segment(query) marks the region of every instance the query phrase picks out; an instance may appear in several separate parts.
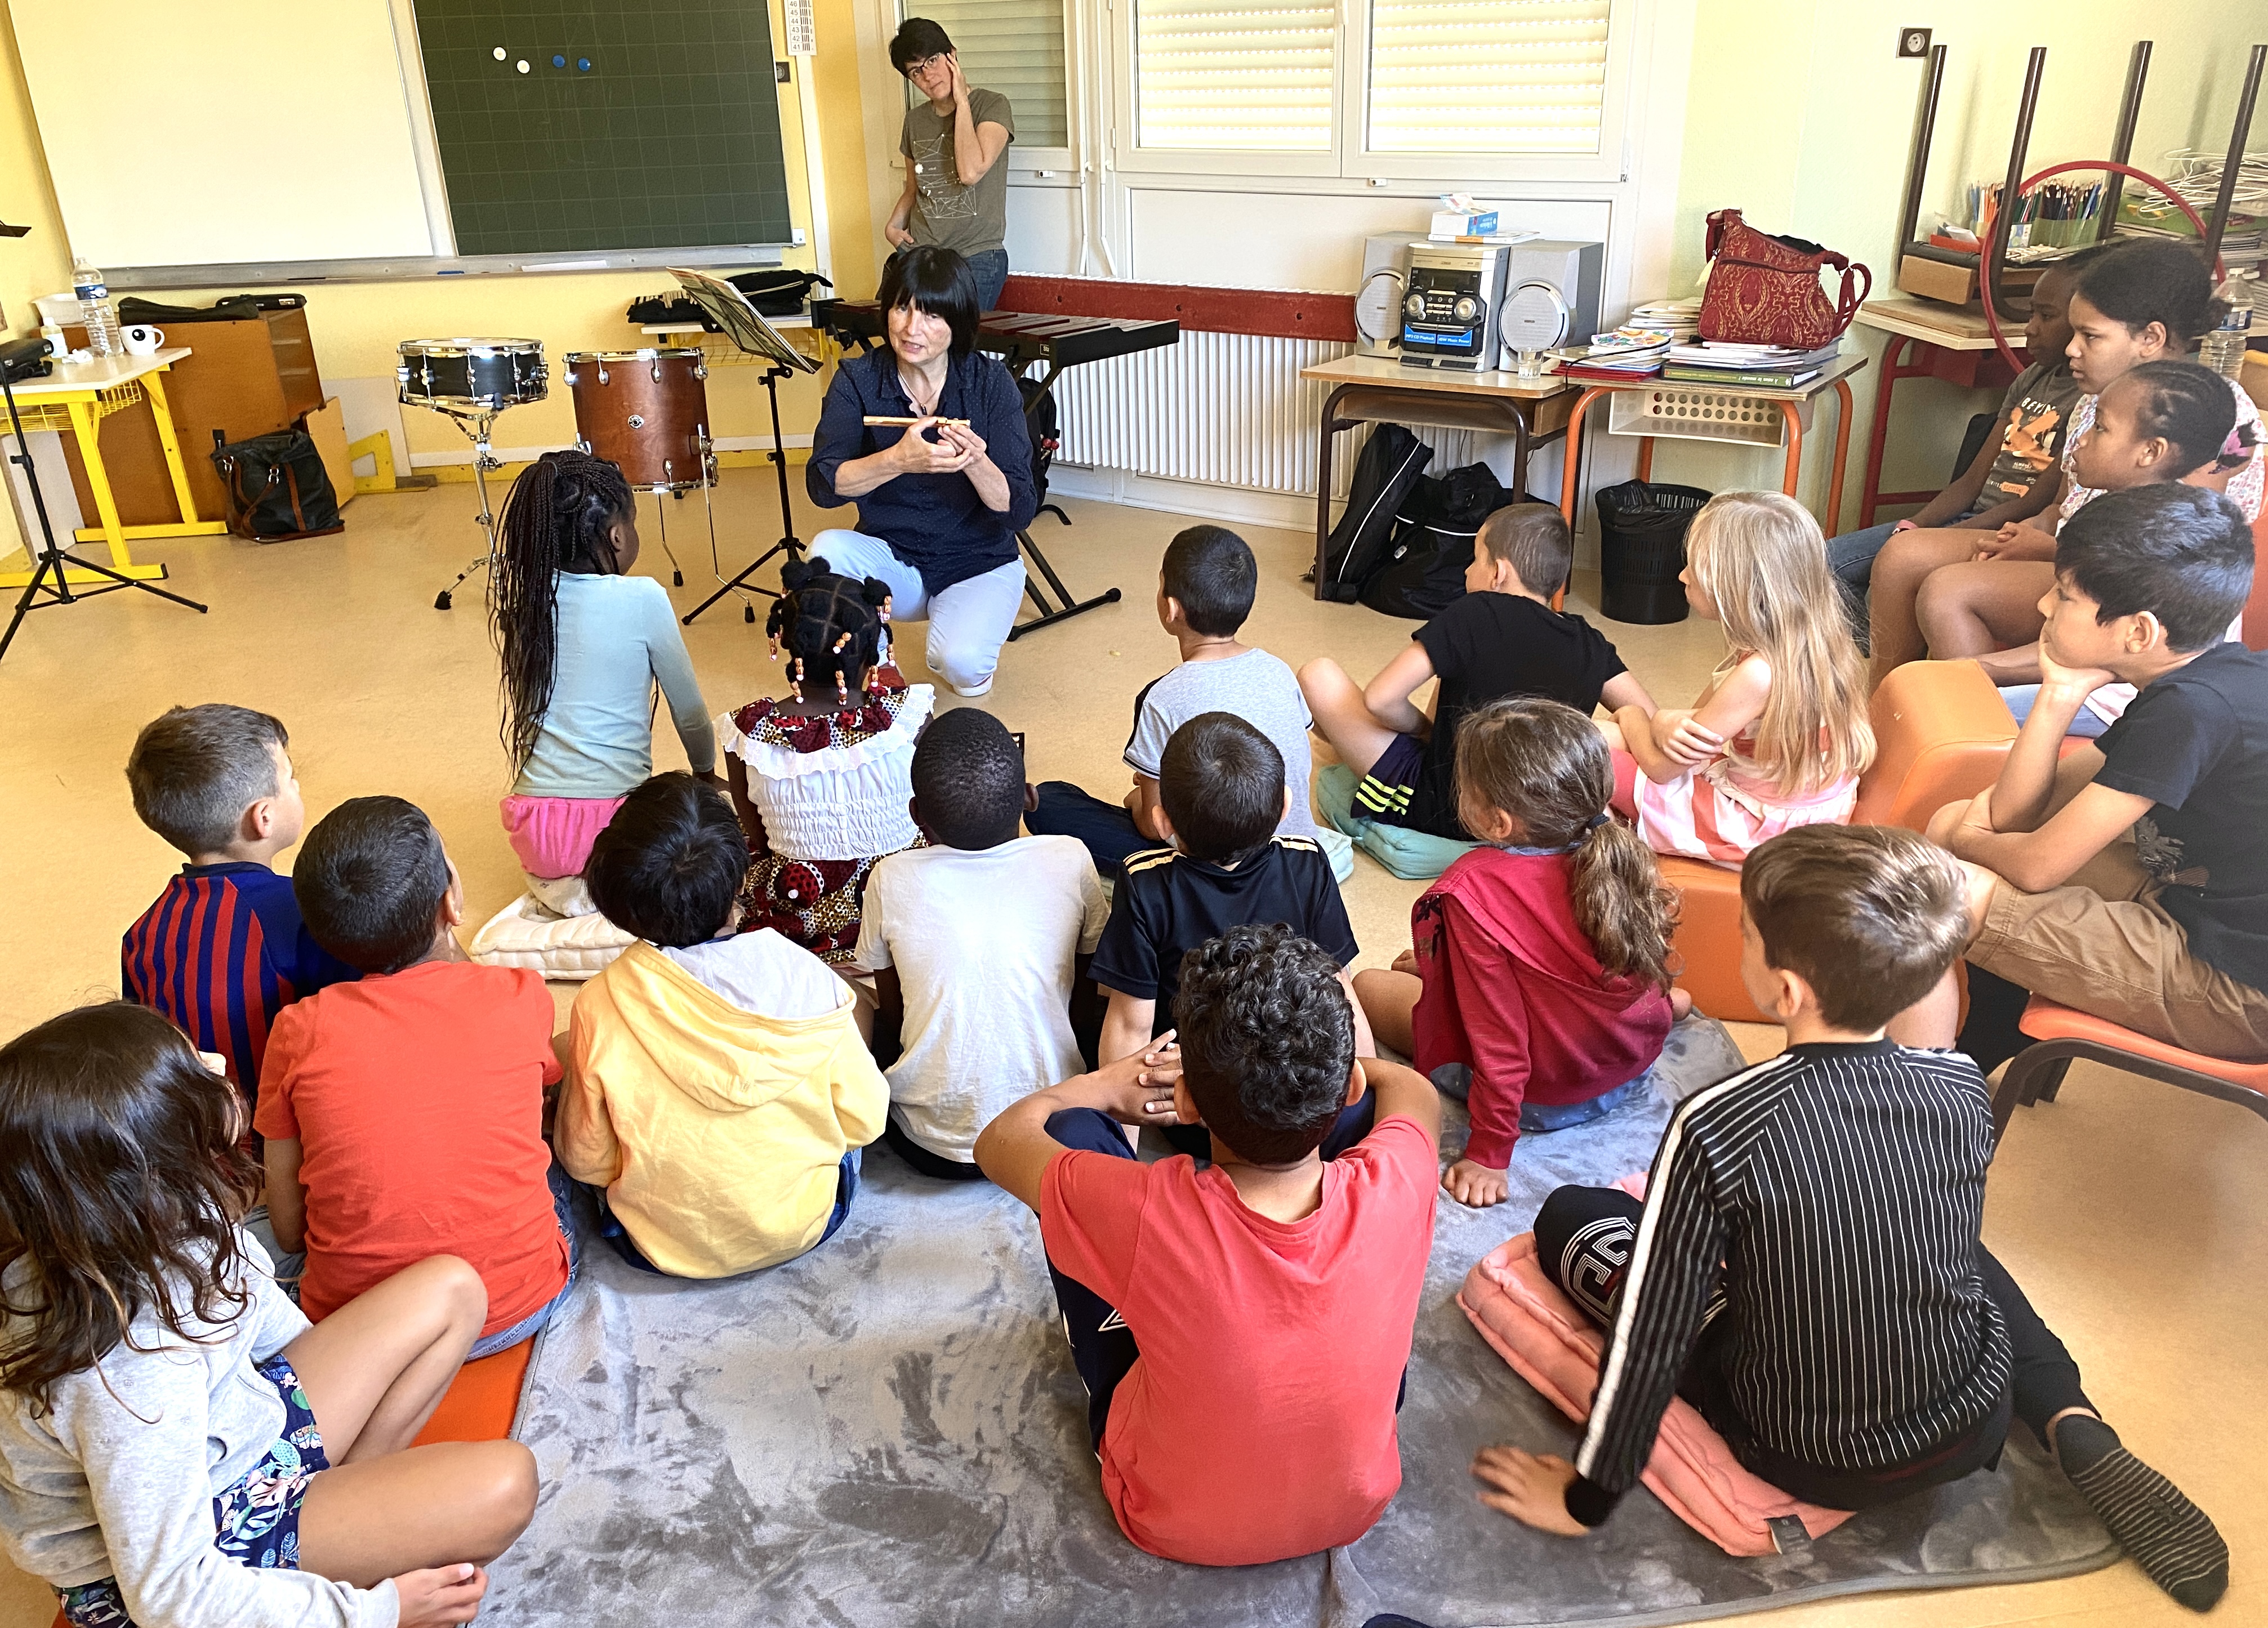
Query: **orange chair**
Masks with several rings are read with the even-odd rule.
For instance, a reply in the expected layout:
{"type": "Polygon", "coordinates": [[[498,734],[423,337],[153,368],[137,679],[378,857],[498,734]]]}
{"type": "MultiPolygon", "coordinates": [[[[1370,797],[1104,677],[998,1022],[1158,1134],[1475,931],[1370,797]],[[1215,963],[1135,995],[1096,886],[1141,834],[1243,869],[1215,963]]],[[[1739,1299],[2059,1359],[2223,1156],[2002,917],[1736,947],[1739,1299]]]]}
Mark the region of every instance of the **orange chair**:
{"type": "MultiPolygon", "coordinates": [[[[1877,756],[1859,782],[1854,821],[1923,829],[1940,807],[1986,789],[1995,779],[2018,730],[1997,689],[1975,661],[1915,662],[1894,671],[1873,696],[1871,713],[1877,740],[1877,756]]],[[[1733,1021],[1770,1022],[1750,1000],[1739,977],[1739,873],[1684,858],[1665,857],[1660,865],[1665,880],[1682,895],[1681,920],[1673,943],[1683,967],[1675,980],[1705,1015],[1733,1021]]]]}
{"type": "Polygon", "coordinates": [[[2037,1042],[2017,1055],[2007,1067],[1992,1104],[1996,1141],[2004,1134],[2016,1108],[2054,1098],[2071,1061],[2081,1057],[2239,1105],[2268,1120],[2268,1063],[2244,1064],[2215,1060],[2142,1035],[2115,1024],[2036,996],[2029,1000],[2019,1026],[2037,1042]]]}

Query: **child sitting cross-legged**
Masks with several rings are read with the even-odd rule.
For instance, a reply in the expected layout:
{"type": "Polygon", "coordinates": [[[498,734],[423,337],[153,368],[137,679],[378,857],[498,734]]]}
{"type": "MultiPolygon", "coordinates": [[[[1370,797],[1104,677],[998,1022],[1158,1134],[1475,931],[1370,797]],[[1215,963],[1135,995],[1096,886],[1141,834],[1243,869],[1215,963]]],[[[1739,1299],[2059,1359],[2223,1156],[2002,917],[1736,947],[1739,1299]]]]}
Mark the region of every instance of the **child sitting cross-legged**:
{"type": "Polygon", "coordinates": [[[1188,955],[1174,1010],[1181,1046],[1159,1046],[1018,1101],[986,1127],[976,1152],[988,1176],[1035,1210],[1075,1366],[1090,1395],[1087,1421],[1107,1499],[1129,1540],[1149,1552],[1197,1565],[1253,1565],[1355,1542],[1379,1518],[1402,1482],[1395,1418],[1431,1241],[1440,1110],[1435,1093],[1413,1070],[1357,1057],[1353,1015],[1330,954],[1278,925],[1238,925],[1188,955]],[[1146,1165],[1132,1157],[1119,1127],[1174,1116],[1207,1136],[1209,1163],[1175,1156],[1146,1165]],[[1348,1109],[1373,1098],[1368,1134],[1328,1161],[1318,1152],[1348,1109]]]}
{"type": "Polygon", "coordinates": [[[1847,821],[1855,806],[1857,780],[1874,753],[1863,666],[1825,558],[1818,523],[1796,500],[1778,493],[1733,492],[1714,497],[1696,516],[1687,536],[1688,563],[1680,574],[1690,602],[1702,616],[1721,622],[1731,650],[1692,707],[1653,711],[1624,706],[1602,727],[1616,752],[1616,811],[1635,820],[1640,836],[1653,850],[1737,868],[1747,852],[1773,835],[1802,824],[1847,821]]]}
{"type": "Polygon", "coordinates": [[[1106,802],[1066,782],[1041,785],[1028,823],[1032,831],[1075,836],[1087,846],[1098,869],[1115,881],[1126,857],[1169,839],[1158,816],[1162,753],[1180,726],[1204,712],[1227,711],[1244,718],[1269,738],[1285,762],[1287,804],[1279,829],[1287,835],[1322,840],[1308,805],[1311,773],[1310,718],[1298,679],[1278,657],[1240,642],[1238,635],[1252,612],[1258,586],[1258,565],[1244,539],[1217,525],[1187,527],[1171,541],[1160,565],[1157,602],[1158,619],[1180,646],[1180,665],[1145,686],[1136,699],[1132,728],[1123,756],[1134,778],[1123,804],[1106,802]]]}
{"type": "Polygon", "coordinates": [[[887,1090],[857,1029],[852,991],[813,954],[766,927],[733,933],[747,851],[735,814],[722,793],[682,772],[656,776],[630,794],[594,842],[585,874],[596,908],[638,940],[577,994],[569,1030],[571,1066],[554,1129],[559,1160],[574,1178],[604,1190],[602,1232],[630,1264],[674,1277],[731,1277],[799,1256],[832,1234],[845,1220],[860,1171],[859,1149],[880,1131],[887,1090]]]}
{"type": "Polygon", "coordinates": [[[1579,615],[1551,608],[1572,564],[1572,537],[1559,511],[1543,504],[1521,504],[1491,513],[1476,536],[1463,596],[1412,635],[1412,642],[1365,687],[1358,687],[1334,659],[1316,658],[1300,669],[1300,682],[1321,733],[1360,779],[1351,811],[1359,817],[1453,839],[1480,840],[1459,822],[1454,768],[1459,725],[1467,711],[1507,696],[1538,696],[1557,700],[1587,717],[1600,703],[1650,716],[1654,704],[1606,638],[1579,615]],[[1411,701],[1414,691],[1438,677],[1440,692],[1431,718],[1411,701]]]}
{"type": "Polygon", "coordinates": [[[285,1009],[269,1042],[267,1080],[254,1121],[265,1143],[269,1224],[283,1251],[306,1254],[299,1302],[318,1321],[405,1267],[436,1253],[460,1256],[477,1269],[487,1293],[486,1317],[470,1354],[486,1356],[533,1337],[570,1292],[577,1266],[564,1176],[555,1170],[542,1132],[545,1090],[560,1079],[550,997],[536,973],[469,962],[453,933],[463,917],[463,886],[428,817],[399,797],[360,797],[339,805],[309,832],[294,875],[295,895],[319,943],[364,974],[285,1009]]]}
{"type": "Polygon", "coordinates": [[[282,723],[269,714],[230,704],[172,708],[140,731],[126,767],[135,807],[142,820],[188,860],[125,935],[122,949],[122,991],[127,998],[160,1013],[189,1035],[200,1050],[220,1056],[248,1101],[256,1103],[268,1040],[278,1015],[291,1002],[359,975],[322,950],[306,928],[289,880],[274,873],[272,861],[301,840],[306,813],[282,723]]]}
{"type": "MultiPolygon", "coordinates": [[[[1214,711],[1200,715],[1178,728],[1161,754],[1159,819],[1174,846],[1138,852],[1127,858],[1091,968],[1094,982],[1108,1000],[1099,1053],[1106,1064],[1145,1050],[1169,1029],[1183,955],[1236,924],[1280,923],[1335,957],[1351,999],[1351,976],[1344,971],[1359,950],[1330,865],[1313,838],[1274,835],[1288,800],[1281,756],[1265,735],[1239,717],[1214,711]]],[[[1184,1128],[1167,1134],[1181,1151],[1204,1155],[1203,1134],[1184,1128]]],[[[1375,1050],[1359,1006],[1354,1009],[1359,1043],[1364,1056],[1375,1050]]]]}
{"type": "Polygon", "coordinates": [[[489,1585],[484,1566],[513,1543],[533,1515],[538,1487],[534,1456],[517,1440],[411,1445],[456,1376],[487,1311],[481,1278],[459,1258],[420,1258],[372,1283],[315,1327],[282,1293],[242,1224],[262,1179],[246,1140],[242,1098],[163,1017],[121,1001],[63,1013],[0,1047],[0,1540],[11,1562],[54,1589],[67,1628],[284,1628],[284,1624],[428,1628],[471,1621],[489,1585]]]}
{"type": "Polygon", "coordinates": [[[1975,1063],[1955,1052],[1907,1050],[1885,1036],[1886,1026],[1944,978],[1969,934],[1961,867],[1920,835],[1889,827],[1808,827],[1763,843],[1742,866],[1742,982],[1759,1006],[1786,1028],[1786,1053],[1690,1097],[1672,1114],[1641,1202],[1616,1189],[1561,1187],[1547,1199],[1535,1224],[1537,1263],[1587,1316],[1609,1331],[1590,1417],[1573,1462],[1505,1447],[1484,1448],[1474,1464],[1490,1505],[1537,1529],[1575,1537],[1602,1523],[1646,1466],[1671,1396],[1690,1402],[1750,1471],[1796,1499],[1834,1509],[1867,1510],[1997,1464],[2012,1417],[2023,1420],[2130,1555],[2182,1603],[2203,1610],[2227,1587],[2228,1551],[2205,1514],[2124,1447],[2083,1392],[2077,1365],[1978,1236],[1994,1131],[1988,1091],[1975,1063]]]}
{"type": "MultiPolygon", "coordinates": [[[[2205,1057],[2247,1063],[2268,1058],[2268,657],[2221,637],[2250,593],[2254,568],[2251,529],[2226,497],[2184,485],[2161,485],[2102,496],[2062,527],[2039,657],[2043,684],[1992,788],[1939,812],[1930,832],[1970,866],[1970,1013],[1959,1042],[1985,1070],[1996,1067],[2029,1042],[2017,1023],[2032,992],[2205,1057]],[[2066,754],[2065,737],[2085,697],[2112,680],[2138,687],[2119,723],[2066,754]]],[[[1916,1039],[1951,1044],[1957,997],[1947,988],[1916,1039]]]]}
{"type": "Polygon", "coordinates": [[[1484,843],[1451,865],[1412,909],[1413,952],[1389,969],[1357,973],[1354,988],[1376,1035],[1431,1076],[1448,1064],[1469,1065],[1471,1130],[1463,1155],[1442,1175],[1443,1187],[1462,1204],[1485,1207],[1506,1198],[1508,1162],[1519,1136],[1588,1122],[1641,1090],[1674,1020],[1667,971],[1675,898],[1662,886],[1653,857],[1629,827],[1607,813],[1613,784],[1610,755],[1594,722],[1556,701],[1507,697],[1466,713],[1455,755],[1461,822],[1484,843]]]}
{"type": "Polygon", "coordinates": [[[1108,917],[1108,904],[1086,849],[1068,836],[1019,836],[1019,822],[1031,799],[1020,748],[998,718],[974,708],[943,714],[924,732],[912,762],[913,815],[928,842],[880,861],[868,880],[858,947],[858,966],[874,974],[880,1001],[874,1019],[878,1048],[898,1035],[903,1047],[887,1071],[893,1110],[883,1138],[917,1172],[944,1181],[983,1178],[970,1154],[979,1131],[1005,1106],[1035,1088],[1079,1072],[1081,1054],[1070,1013],[1108,917]]]}

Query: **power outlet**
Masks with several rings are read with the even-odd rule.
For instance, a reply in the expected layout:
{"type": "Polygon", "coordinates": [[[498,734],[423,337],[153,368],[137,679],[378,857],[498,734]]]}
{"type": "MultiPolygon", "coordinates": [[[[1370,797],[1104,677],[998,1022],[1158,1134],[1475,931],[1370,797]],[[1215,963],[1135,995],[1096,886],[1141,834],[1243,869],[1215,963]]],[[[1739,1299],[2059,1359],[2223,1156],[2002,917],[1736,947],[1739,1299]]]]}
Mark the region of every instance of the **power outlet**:
{"type": "Polygon", "coordinates": [[[1899,35],[1896,54],[1899,58],[1919,58],[1926,56],[1930,49],[1933,31],[1929,28],[1908,27],[1902,29],[1899,35]]]}

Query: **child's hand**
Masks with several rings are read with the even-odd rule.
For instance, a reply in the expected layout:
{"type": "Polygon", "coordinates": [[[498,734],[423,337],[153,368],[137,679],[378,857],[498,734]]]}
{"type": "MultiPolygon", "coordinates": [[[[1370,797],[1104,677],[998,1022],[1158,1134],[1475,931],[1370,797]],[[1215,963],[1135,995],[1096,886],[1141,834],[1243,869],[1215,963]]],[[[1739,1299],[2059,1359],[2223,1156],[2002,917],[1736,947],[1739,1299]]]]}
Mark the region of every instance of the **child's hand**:
{"type": "Polygon", "coordinates": [[[1180,1053],[1171,1029],[1143,1050],[1099,1069],[1090,1079],[1101,1100],[1092,1104],[1123,1124],[1170,1126],[1180,1123],[1174,1109],[1174,1089],[1181,1076],[1180,1053]]]}
{"type": "Polygon", "coordinates": [[[1690,767],[1701,767],[1722,755],[1725,744],[1723,736],[1698,724],[1691,709],[1666,709],[1656,713],[1650,724],[1657,748],[1675,761],[1690,767]]]}
{"type": "Polygon", "coordinates": [[[1420,976],[1420,970],[1415,950],[1411,948],[1402,951],[1391,964],[1390,970],[1420,976]]]}
{"type": "Polygon", "coordinates": [[[1473,1462],[1472,1474],[1491,1490],[1479,1494],[1484,1504],[1534,1529],[1562,1536],[1587,1536],[1588,1529],[1566,1512],[1565,1493],[1577,1477],[1573,1465],[1557,1455],[1535,1455],[1506,1445],[1483,1448],[1473,1462]]]}
{"type": "Polygon", "coordinates": [[[485,1569],[468,1563],[409,1572],[393,1578],[399,1598],[399,1628],[449,1628],[473,1621],[490,1580],[485,1569]]]}
{"type": "Polygon", "coordinates": [[[1473,1208],[1491,1207],[1505,1201],[1508,1196],[1508,1175],[1506,1168],[1492,1168],[1461,1158],[1441,1177],[1441,1186],[1459,1203],[1473,1208]]]}
{"type": "Polygon", "coordinates": [[[2116,675],[2104,668],[2066,667],[2054,656],[2043,638],[2038,649],[2042,703],[2066,702],[2076,706],[2095,689],[2117,681],[2116,675]]]}

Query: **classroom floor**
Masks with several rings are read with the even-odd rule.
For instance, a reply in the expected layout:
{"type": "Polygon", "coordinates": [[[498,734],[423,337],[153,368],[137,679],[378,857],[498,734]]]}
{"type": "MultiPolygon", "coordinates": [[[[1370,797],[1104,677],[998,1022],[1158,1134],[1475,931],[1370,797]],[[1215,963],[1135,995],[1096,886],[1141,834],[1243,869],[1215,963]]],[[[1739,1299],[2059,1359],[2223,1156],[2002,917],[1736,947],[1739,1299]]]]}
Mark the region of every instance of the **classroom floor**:
{"type": "MultiPolygon", "coordinates": [[[[9,720],[0,807],[26,888],[4,931],[9,976],[0,982],[0,1035],[117,989],[117,940],[179,862],[132,814],[122,769],[137,727],[171,704],[226,700],[276,711],[288,725],[311,819],[347,796],[386,791],[412,799],[433,816],[466,880],[473,927],[510,900],[520,884],[496,823],[503,783],[492,658],[476,586],[447,614],[431,609],[433,595],[477,549],[471,487],[450,483],[431,492],[359,498],[342,537],[263,547],[225,537],[138,546],[173,569],[172,588],[212,603],[202,617],[136,593],[35,613],[0,666],[0,716],[9,720]]],[[[2020,1114],[1992,1182],[1985,1237],[2079,1357],[2095,1400],[2137,1450],[2175,1478],[2218,1521],[2235,1553],[2235,1580],[2214,1621],[2267,1623],[2268,1486],[2258,1445],[2268,1437],[2268,1234],[2257,1170],[2268,1148],[2268,1127],[2235,1109],[2081,1063],[2056,1102],[2020,1114]]],[[[1042,517],[1038,537],[1077,592],[1119,585],[1127,600],[1008,647],[988,707],[1027,738],[1033,778],[1070,778],[1115,794],[1133,694],[1175,658],[1151,609],[1157,557],[1181,520],[1168,514],[1070,500],[1071,530],[1042,517]]],[[[2060,1623],[2109,1628],[2191,1621],[2128,1563],[2088,1577],[2035,1585],[1856,1599],[1770,1615],[1786,1628],[2060,1623]]],[[[1247,529],[1263,565],[1262,597],[1246,637],[1294,664],[1324,652],[1366,677],[1400,647],[1410,627],[1359,608],[1316,605],[1298,579],[1312,542],[1300,533],[1247,529]]],[[[712,709],[782,686],[761,636],[728,601],[687,632],[712,709]]],[[[1660,629],[1607,625],[1626,660],[1660,702],[1687,699],[1722,652],[1713,624],[1691,621],[1660,629]]],[[[1419,890],[1360,858],[1346,895],[1366,965],[1384,964],[1407,942],[1407,909],[1419,890]]],[[[767,470],[732,470],[717,498],[727,571],[753,556],[778,526],[767,470]]],[[[688,571],[677,603],[689,610],[711,580],[698,499],[672,505],[670,538],[688,571]]],[[[45,1628],[54,1607],[43,1587],[0,1563],[0,1628],[45,1628]]],[[[650,498],[644,500],[644,571],[668,578],[650,498]]],[[[1777,1050],[1777,1029],[1736,1030],[1752,1057],[1777,1050]]],[[[850,512],[799,511],[805,537],[850,512]]],[[[665,732],[656,765],[683,767],[678,743],[665,732]]],[[[910,677],[920,679],[918,630],[901,653],[910,677]]],[[[1595,600],[1595,584],[1578,577],[1576,600],[1595,600]]]]}

